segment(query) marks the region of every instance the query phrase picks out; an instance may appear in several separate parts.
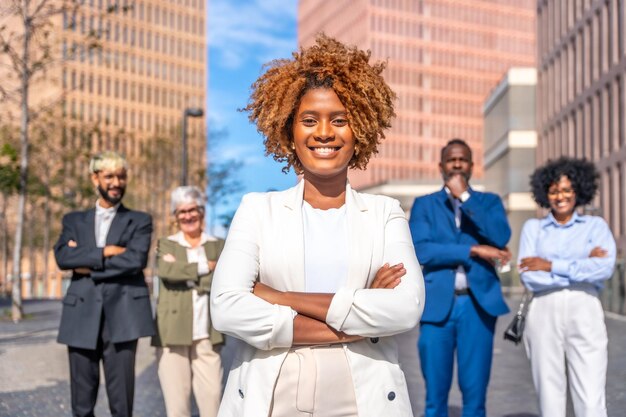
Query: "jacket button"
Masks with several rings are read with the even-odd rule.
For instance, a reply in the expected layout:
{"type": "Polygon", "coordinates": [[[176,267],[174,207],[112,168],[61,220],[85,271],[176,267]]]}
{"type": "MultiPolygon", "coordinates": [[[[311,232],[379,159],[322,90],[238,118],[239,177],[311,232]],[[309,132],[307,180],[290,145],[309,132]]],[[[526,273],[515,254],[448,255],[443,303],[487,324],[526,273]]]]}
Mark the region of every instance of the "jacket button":
{"type": "Polygon", "coordinates": [[[175,314],[177,313],[177,310],[172,310],[172,313],[175,314]]]}
{"type": "Polygon", "coordinates": [[[244,394],[242,390],[240,388],[238,391],[239,395],[242,399],[244,398],[244,394]]]}
{"type": "Polygon", "coordinates": [[[387,397],[389,401],[393,401],[396,397],[396,396],[395,392],[391,391],[392,392],[389,392],[387,397]]]}
{"type": "Polygon", "coordinates": [[[379,342],[379,338],[377,337],[372,337],[374,338],[370,338],[371,343],[375,344],[379,342]]]}

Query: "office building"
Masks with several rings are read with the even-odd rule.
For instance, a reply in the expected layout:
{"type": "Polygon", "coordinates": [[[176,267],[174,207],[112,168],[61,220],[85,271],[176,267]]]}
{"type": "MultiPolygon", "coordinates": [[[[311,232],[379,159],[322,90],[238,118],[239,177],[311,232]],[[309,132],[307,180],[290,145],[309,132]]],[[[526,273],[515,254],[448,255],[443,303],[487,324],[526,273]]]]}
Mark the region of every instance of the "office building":
{"type": "Polygon", "coordinates": [[[537,107],[538,137],[537,160],[538,165],[562,155],[587,158],[596,164],[601,174],[601,183],[599,195],[587,210],[605,218],[611,227],[621,253],[626,249],[626,136],[624,122],[626,118],[625,88],[626,66],[625,52],[626,28],[625,21],[626,5],[623,0],[549,1],[540,0],[538,4],[538,64],[537,107]]]}
{"type": "MultiPolygon", "coordinates": [[[[516,67],[509,70],[489,95],[483,107],[484,121],[484,182],[486,190],[501,195],[512,232],[512,236],[508,246],[513,255],[513,264],[517,263],[518,257],[519,236],[523,225],[527,219],[536,217],[538,208],[530,191],[529,178],[535,168],[535,158],[537,139],[535,118],[536,114],[535,98],[537,75],[536,68],[520,68],[516,67]]],[[[513,268],[510,274],[502,274],[503,285],[515,285],[519,283],[517,269],[513,268]]]]}
{"type": "MultiPolygon", "coordinates": [[[[102,150],[113,150],[126,155],[130,166],[130,181],[124,203],[132,208],[151,212],[154,220],[154,238],[170,232],[169,193],[180,181],[182,148],[181,143],[181,126],[184,108],[204,108],[206,100],[207,59],[205,17],[207,3],[203,0],[88,0],[80,2],[79,8],[57,14],[50,20],[53,61],[45,73],[32,81],[30,98],[32,106],[43,117],[42,107],[49,110],[49,124],[38,129],[46,134],[46,139],[31,152],[31,174],[45,164],[43,171],[51,174],[50,183],[52,195],[57,198],[51,209],[52,240],[59,234],[60,215],[73,207],[91,207],[95,200],[87,172],[89,157],[102,150]]],[[[206,159],[206,126],[203,118],[188,118],[188,182],[202,187],[205,183],[206,159]]],[[[18,109],[6,106],[0,113],[2,123],[17,119],[18,109]]],[[[51,290],[27,283],[24,288],[34,288],[33,295],[59,295],[59,287],[51,290]]],[[[3,22],[18,34],[24,31],[14,16],[3,22]]],[[[41,228],[44,220],[37,214],[28,221],[37,222],[36,232],[41,228]]],[[[32,42],[32,56],[41,56],[42,51],[36,49],[39,42],[32,42]]],[[[33,127],[30,140],[35,144],[37,131],[33,127]]],[[[26,262],[22,269],[27,277],[30,273],[26,262]]],[[[56,270],[53,260],[50,264],[50,273],[56,270]]],[[[51,256],[44,250],[38,257],[51,256]]]]}
{"type": "Polygon", "coordinates": [[[371,51],[374,60],[389,60],[384,76],[398,96],[396,109],[397,117],[377,157],[372,159],[367,170],[351,172],[351,182],[357,189],[396,180],[424,180],[439,178],[438,162],[440,149],[450,138],[457,137],[464,138],[474,150],[476,167],[475,176],[480,179],[483,174],[483,127],[482,106],[486,96],[510,66],[535,66],[535,30],[536,0],[501,0],[479,1],[455,0],[339,0],[322,4],[319,0],[300,0],[298,14],[298,42],[304,46],[312,44],[317,33],[321,31],[340,40],[371,51]]]}

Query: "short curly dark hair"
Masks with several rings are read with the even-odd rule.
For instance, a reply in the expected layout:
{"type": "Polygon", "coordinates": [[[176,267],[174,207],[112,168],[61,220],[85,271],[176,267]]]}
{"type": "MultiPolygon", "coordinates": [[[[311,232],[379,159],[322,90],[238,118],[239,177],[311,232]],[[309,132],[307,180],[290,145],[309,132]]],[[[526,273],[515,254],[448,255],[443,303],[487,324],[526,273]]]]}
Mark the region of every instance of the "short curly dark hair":
{"type": "Polygon", "coordinates": [[[562,176],[566,176],[570,181],[576,195],[576,207],[588,204],[592,201],[598,189],[599,178],[599,174],[594,164],[584,158],[580,159],[568,157],[561,157],[555,160],[550,160],[544,165],[536,169],[530,177],[530,185],[534,200],[542,207],[549,208],[548,191],[551,185],[559,181],[562,176]]]}
{"type": "Polygon", "coordinates": [[[308,90],[316,88],[332,88],[346,109],[348,121],[356,139],[355,152],[349,164],[350,168],[364,169],[372,155],[378,152],[378,145],[385,136],[384,131],[391,127],[391,120],[395,116],[394,107],[395,94],[384,80],[381,74],[386,66],[384,62],[369,63],[371,52],[360,50],[353,46],[348,46],[322,33],[317,36],[315,44],[307,48],[301,48],[299,53],[293,53],[293,59],[281,59],[270,62],[265,73],[260,76],[253,85],[249,103],[243,110],[249,112],[249,120],[257,125],[257,129],[265,138],[264,143],[267,155],[272,155],[276,161],[288,163],[282,170],[286,173],[292,166],[298,174],[302,172],[302,166],[291,146],[293,139],[293,120],[301,99],[308,90]]]}

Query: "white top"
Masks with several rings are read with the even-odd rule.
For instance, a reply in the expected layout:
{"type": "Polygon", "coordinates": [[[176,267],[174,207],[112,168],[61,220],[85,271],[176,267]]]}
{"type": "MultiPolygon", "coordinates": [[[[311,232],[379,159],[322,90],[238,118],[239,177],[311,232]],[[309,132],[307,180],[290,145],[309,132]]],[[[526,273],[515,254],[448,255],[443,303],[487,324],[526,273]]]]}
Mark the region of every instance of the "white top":
{"type": "MultiPolygon", "coordinates": [[[[209,338],[209,334],[208,330],[209,326],[209,301],[208,294],[199,295],[195,289],[192,289],[193,313],[193,328],[192,339],[193,341],[209,338]]],[[[212,236],[202,233],[201,238],[200,245],[194,248],[185,240],[183,232],[179,232],[168,237],[168,239],[176,242],[186,248],[187,256],[187,263],[198,263],[198,275],[205,275],[210,271],[205,251],[203,245],[210,240],[216,240],[212,236]]]]}
{"type": "Polygon", "coordinates": [[[113,207],[107,208],[102,207],[97,201],[96,205],[95,226],[96,247],[100,248],[104,248],[106,245],[106,239],[112,223],[114,217],[120,205],[119,203],[113,207]]]}
{"type": "Polygon", "coordinates": [[[324,210],[314,208],[307,202],[303,201],[302,209],[304,237],[305,290],[309,293],[336,293],[338,289],[346,284],[348,272],[348,260],[349,260],[346,211],[345,204],[341,208],[324,210]]]}

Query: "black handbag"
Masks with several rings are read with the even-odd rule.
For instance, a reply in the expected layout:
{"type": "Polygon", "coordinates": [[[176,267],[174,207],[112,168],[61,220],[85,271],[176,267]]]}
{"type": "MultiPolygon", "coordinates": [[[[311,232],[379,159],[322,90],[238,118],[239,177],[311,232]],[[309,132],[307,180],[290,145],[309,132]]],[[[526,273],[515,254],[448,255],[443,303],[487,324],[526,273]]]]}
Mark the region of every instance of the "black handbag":
{"type": "Polygon", "coordinates": [[[517,312],[513,318],[511,322],[507,327],[504,332],[504,339],[511,341],[517,345],[522,341],[525,324],[525,320],[528,309],[528,306],[533,296],[526,289],[523,295],[517,312]]]}

